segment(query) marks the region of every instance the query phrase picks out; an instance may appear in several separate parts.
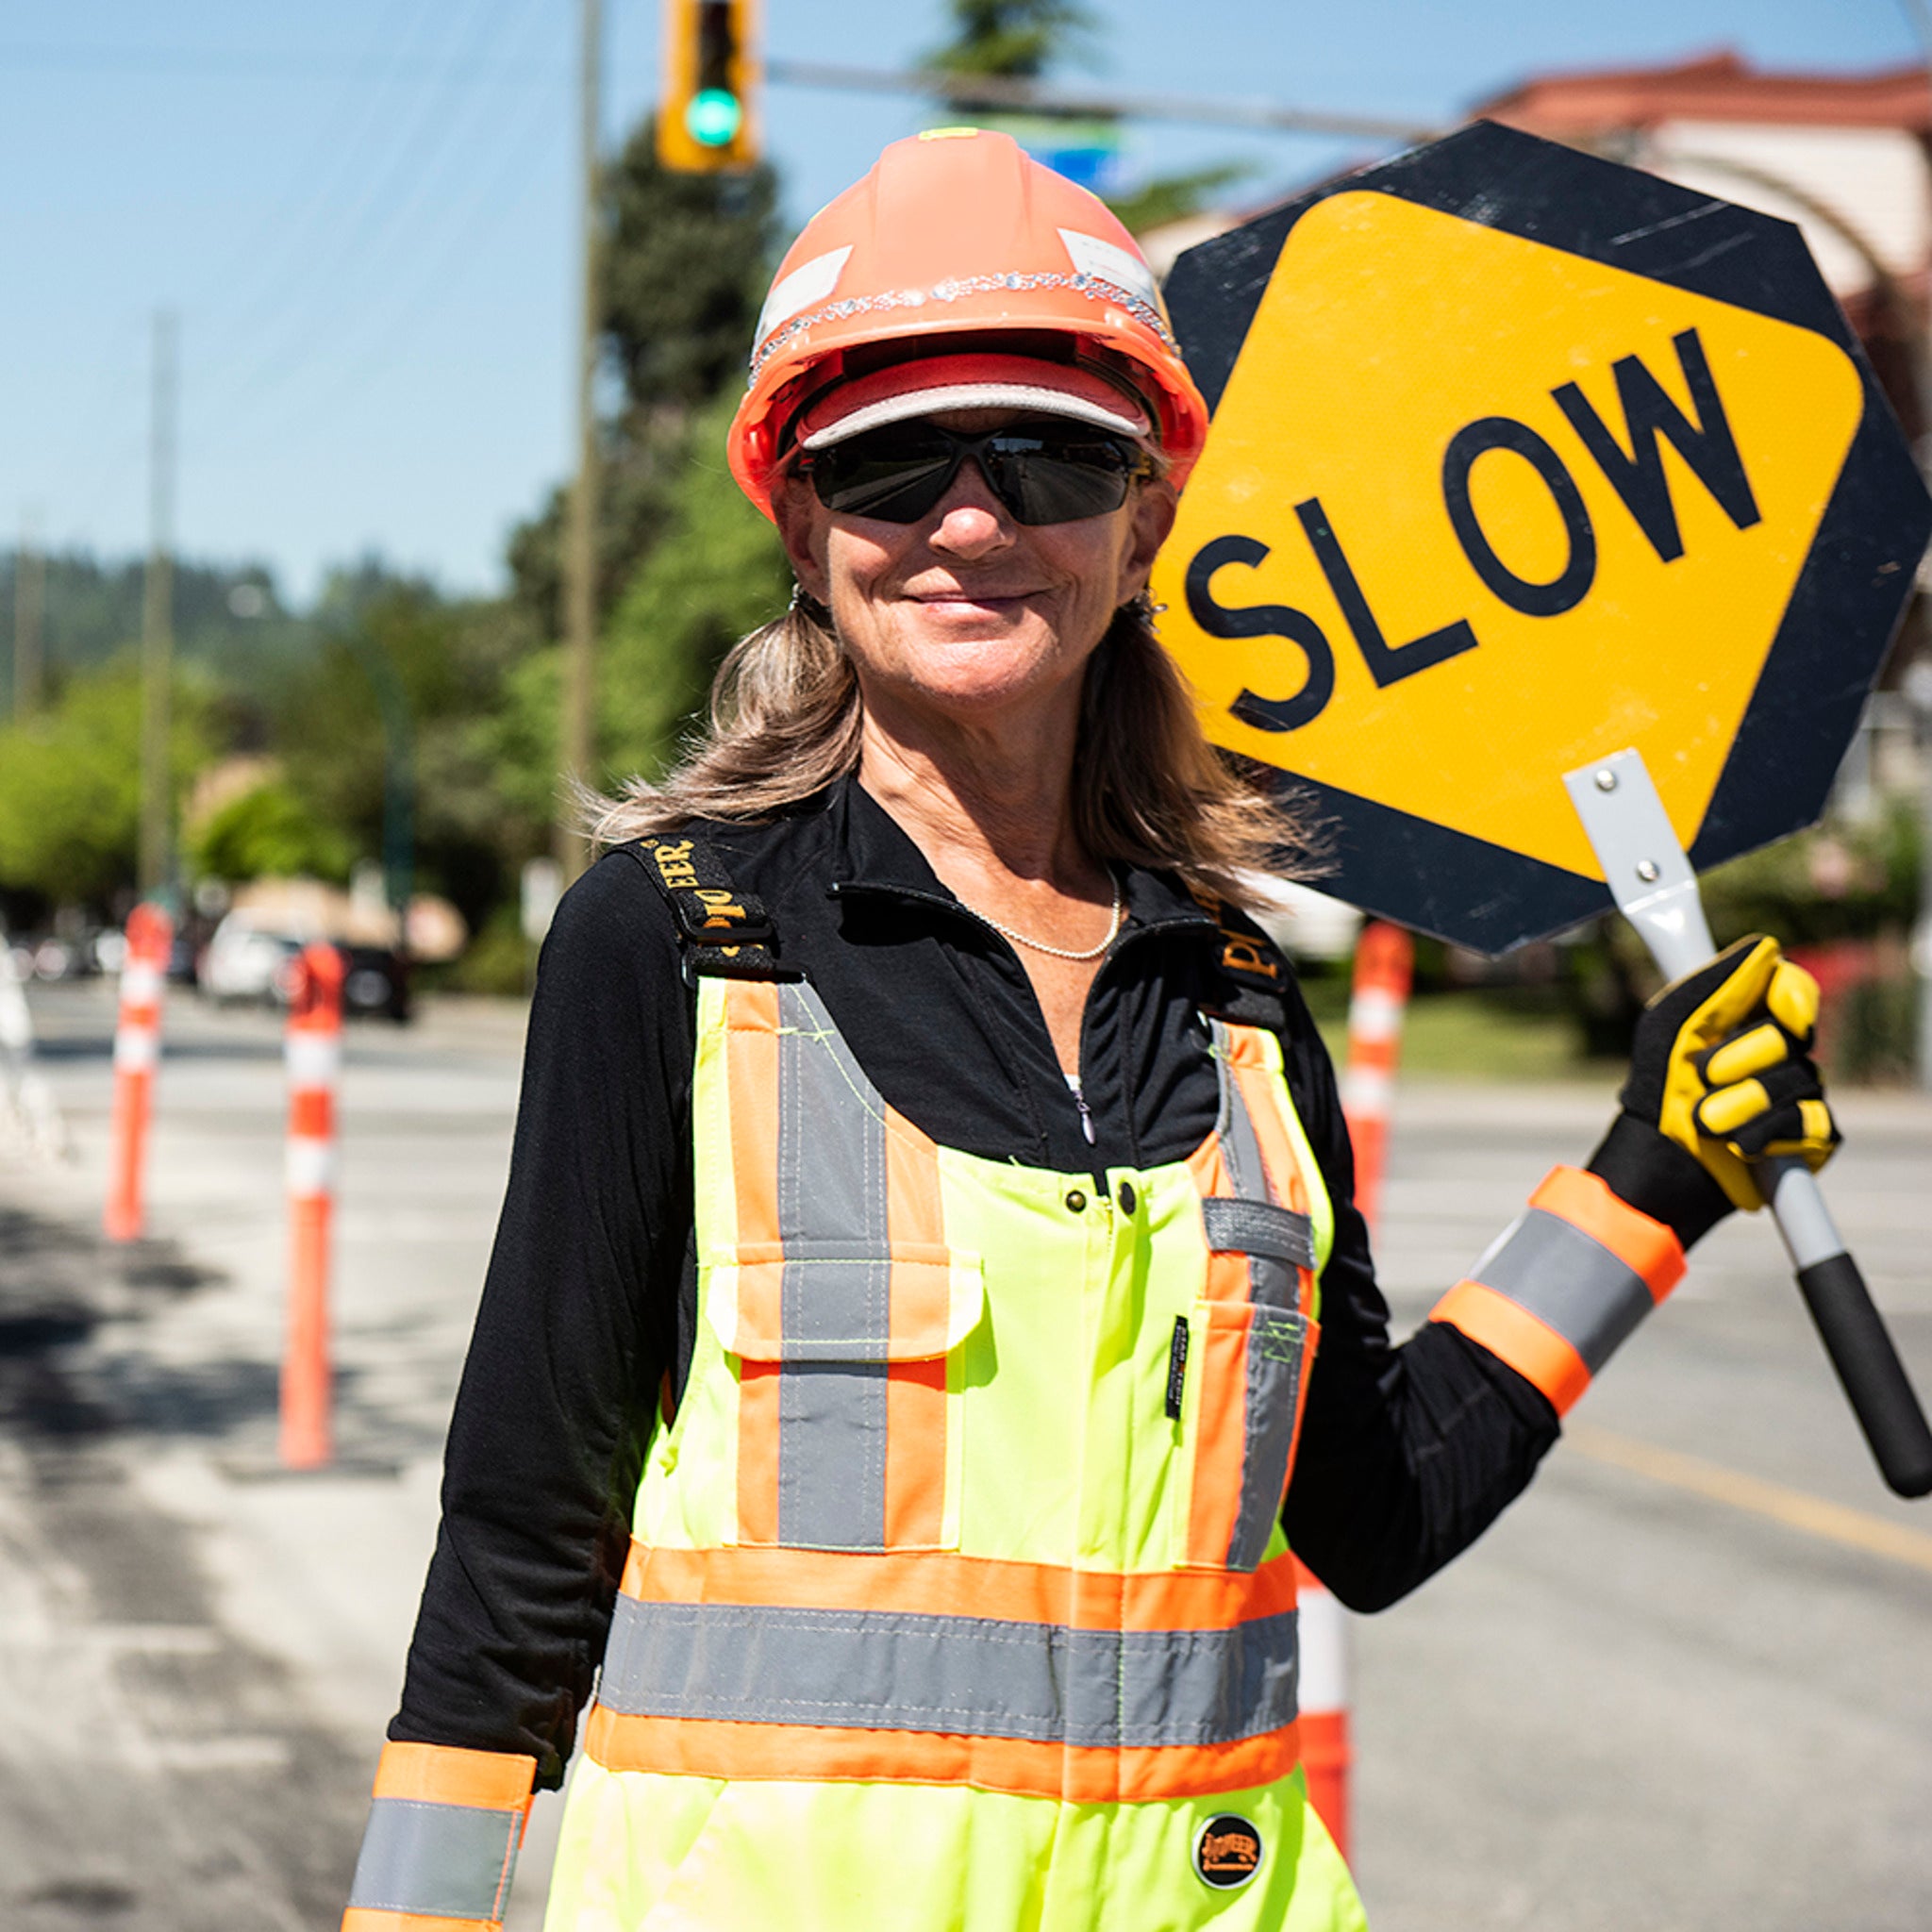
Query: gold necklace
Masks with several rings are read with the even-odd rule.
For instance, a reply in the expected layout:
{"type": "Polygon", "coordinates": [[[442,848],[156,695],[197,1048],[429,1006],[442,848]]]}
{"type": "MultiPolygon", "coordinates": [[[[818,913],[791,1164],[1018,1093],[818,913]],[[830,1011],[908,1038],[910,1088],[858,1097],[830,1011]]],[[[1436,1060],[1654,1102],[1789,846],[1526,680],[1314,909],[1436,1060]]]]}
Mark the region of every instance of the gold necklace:
{"type": "Polygon", "coordinates": [[[1048,956],[1077,962],[1096,958],[1107,951],[1121,931],[1124,915],[1124,892],[1119,879],[1115,876],[1113,898],[1108,927],[1099,941],[1085,949],[1070,949],[1050,944],[1026,935],[974,908],[968,907],[981,921],[1013,942],[1048,956]]]}

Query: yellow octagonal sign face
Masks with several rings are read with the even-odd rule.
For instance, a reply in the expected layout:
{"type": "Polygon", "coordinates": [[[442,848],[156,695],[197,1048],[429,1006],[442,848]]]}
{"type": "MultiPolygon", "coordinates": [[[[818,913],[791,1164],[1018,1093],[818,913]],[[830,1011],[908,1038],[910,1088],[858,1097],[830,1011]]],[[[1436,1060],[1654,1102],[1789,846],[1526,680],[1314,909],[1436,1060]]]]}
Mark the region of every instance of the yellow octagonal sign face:
{"type": "Polygon", "coordinates": [[[1628,746],[1641,751],[1681,841],[1703,864],[1797,827],[1815,812],[1889,638],[1924,539],[1924,498],[1908,466],[1884,479],[1895,505],[1878,514],[1864,484],[1841,501],[1853,447],[1874,426],[1904,453],[1848,338],[1819,329],[1821,286],[1797,242],[1802,282],[1787,316],[1766,308],[1762,231],[1774,231],[1788,276],[1795,230],[1502,129],[1480,128],[1270,220],[1285,230],[1272,265],[1227,251],[1255,293],[1215,283],[1193,251],[1170,284],[1178,326],[1215,405],[1213,429],[1156,574],[1162,636],[1192,681],[1215,741],[1293,778],[1340,842],[1338,890],[1388,915],[1492,951],[1581,918],[1608,899],[1561,774],[1628,746]],[[1806,579],[1835,504],[1841,524],[1863,504],[1895,537],[1851,596],[1829,558],[1806,579]],[[1447,151],[1451,177],[1481,173],[1473,144],[1490,147],[1498,177],[1467,212],[1417,197],[1418,164],[1447,151]],[[1638,185],[1627,212],[1649,235],[1606,233],[1604,176],[1638,185]],[[1581,196],[1585,250],[1564,246],[1551,175],[1581,196]],[[1524,149],[1541,165],[1525,234],[1506,225],[1510,193],[1525,201],[1524,149]],[[1659,253],[1682,262],[1716,245],[1716,273],[1659,277],[1659,253]],[[1821,708],[1842,712],[1848,687],[1855,698],[1836,747],[1818,743],[1821,708]],[[1730,774],[1728,808],[1711,817],[1736,754],[1788,769],[1730,774]],[[1725,282],[1724,256],[1749,258],[1739,301],[1725,282]]]}

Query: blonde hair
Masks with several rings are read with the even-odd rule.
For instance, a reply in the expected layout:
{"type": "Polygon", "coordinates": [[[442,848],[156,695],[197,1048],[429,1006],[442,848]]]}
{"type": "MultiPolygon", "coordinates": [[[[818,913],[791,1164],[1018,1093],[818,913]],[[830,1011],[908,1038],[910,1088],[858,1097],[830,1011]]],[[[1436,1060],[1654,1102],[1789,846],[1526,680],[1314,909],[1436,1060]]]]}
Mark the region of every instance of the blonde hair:
{"type": "MultiPolygon", "coordinates": [[[[1143,597],[1119,608],[1086,671],[1074,770],[1074,824],[1086,850],[1096,859],[1172,869],[1190,889],[1241,905],[1255,901],[1258,874],[1298,877],[1317,869],[1317,841],[1291,804],[1270,794],[1205,740],[1188,684],[1154,633],[1152,608],[1143,597]]],[[[742,638],[724,658],[712,686],[708,723],[678,764],[657,784],[634,776],[617,798],[587,797],[587,830],[605,845],[677,829],[693,820],[760,822],[787,813],[858,768],[863,706],[858,678],[823,606],[800,594],[787,614],[742,638]]]]}

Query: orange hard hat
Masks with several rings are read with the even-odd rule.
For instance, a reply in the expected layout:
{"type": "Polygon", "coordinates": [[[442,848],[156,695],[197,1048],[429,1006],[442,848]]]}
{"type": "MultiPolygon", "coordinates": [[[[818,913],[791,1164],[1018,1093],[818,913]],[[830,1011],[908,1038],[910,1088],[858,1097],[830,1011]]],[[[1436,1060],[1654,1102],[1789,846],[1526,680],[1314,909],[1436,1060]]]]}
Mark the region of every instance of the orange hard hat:
{"type": "Polygon", "coordinates": [[[1183,483],[1205,441],[1209,413],[1174,341],[1152,271],[1127,230],[1098,198],[1027,157],[1008,135],[968,128],[938,129],[891,144],[865,176],[809,220],[784,258],[758,322],[748,389],[730,426],[727,454],[735,479],[766,514],[799,415],[840,381],[908,358],[978,351],[1067,363],[1126,386],[1144,402],[1172,480],[1183,483]]]}

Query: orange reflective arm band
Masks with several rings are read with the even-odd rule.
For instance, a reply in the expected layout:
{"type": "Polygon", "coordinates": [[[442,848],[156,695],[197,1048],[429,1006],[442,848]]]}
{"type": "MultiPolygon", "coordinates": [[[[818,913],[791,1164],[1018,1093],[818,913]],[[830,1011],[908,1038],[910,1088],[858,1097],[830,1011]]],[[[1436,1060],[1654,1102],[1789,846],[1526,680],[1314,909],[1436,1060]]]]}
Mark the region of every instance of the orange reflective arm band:
{"type": "Polygon", "coordinates": [[[1623,1202],[1599,1176],[1579,1170],[1558,1167],[1535,1191],[1528,1208],[1434,1309],[1430,1319],[1449,1323],[1539,1387],[1560,1414],[1573,1406],[1611,1354],[1683,1275],[1683,1251],[1671,1228],[1623,1202]]]}
{"type": "Polygon", "coordinates": [[[531,1756],[391,1741],[384,1749],[342,1932],[439,1932],[455,1925],[471,1931],[500,1924],[531,1800],[537,1760],[531,1756]]]}

